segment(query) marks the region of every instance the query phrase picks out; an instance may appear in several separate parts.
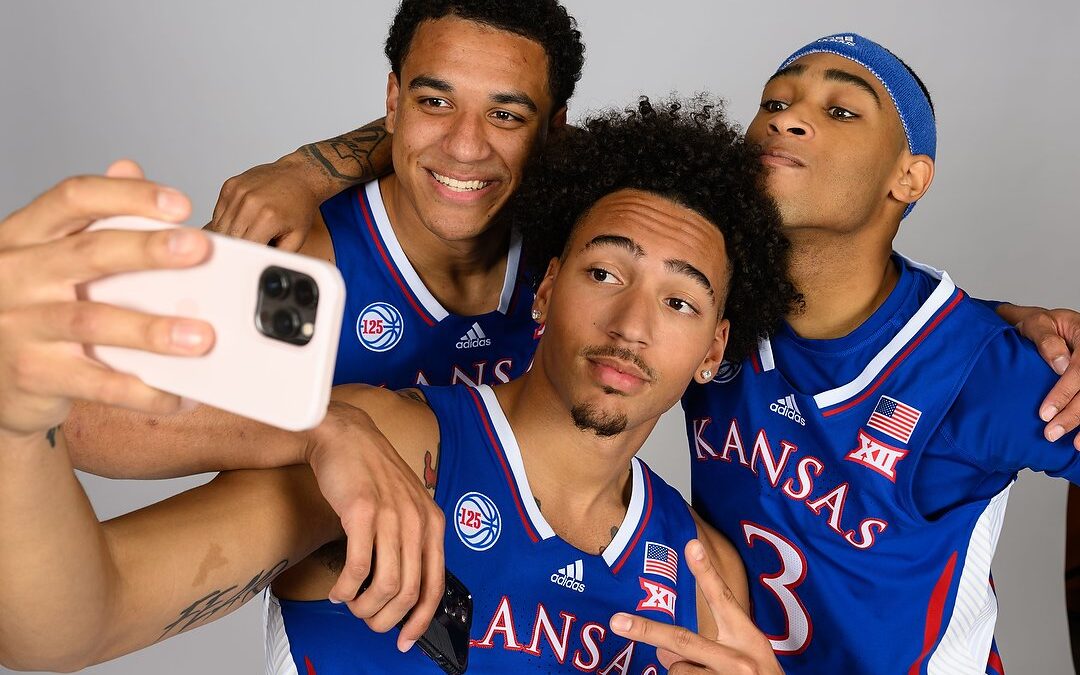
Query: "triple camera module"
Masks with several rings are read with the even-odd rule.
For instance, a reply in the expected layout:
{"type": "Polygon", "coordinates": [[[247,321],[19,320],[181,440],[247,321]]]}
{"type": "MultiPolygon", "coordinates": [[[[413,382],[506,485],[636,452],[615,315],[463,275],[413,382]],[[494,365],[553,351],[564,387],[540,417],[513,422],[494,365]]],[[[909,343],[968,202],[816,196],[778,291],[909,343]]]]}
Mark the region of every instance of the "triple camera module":
{"type": "Polygon", "coordinates": [[[297,345],[305,345],[312,339],[318,302],[318,286],[309,275],[279,267],[269,267],[261,274],[256,314],[256,326],[261,333],[273,339],[297,345]]]}

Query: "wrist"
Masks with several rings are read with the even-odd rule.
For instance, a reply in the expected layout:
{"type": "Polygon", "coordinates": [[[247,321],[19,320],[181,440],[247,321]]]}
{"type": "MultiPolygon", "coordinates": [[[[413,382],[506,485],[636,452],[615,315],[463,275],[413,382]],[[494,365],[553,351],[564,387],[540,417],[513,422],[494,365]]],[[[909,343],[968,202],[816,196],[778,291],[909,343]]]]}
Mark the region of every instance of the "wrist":
{"type": "Polygon", "coordinates": [[[29,432],[24,432],[7,429],[0,429],[0,447],[6,452],[24,452],[28,451],[35,452],[42,450],[55,448],[60,441],[60,430],[58,426],[48,430],[37,430],[29,432]]]}

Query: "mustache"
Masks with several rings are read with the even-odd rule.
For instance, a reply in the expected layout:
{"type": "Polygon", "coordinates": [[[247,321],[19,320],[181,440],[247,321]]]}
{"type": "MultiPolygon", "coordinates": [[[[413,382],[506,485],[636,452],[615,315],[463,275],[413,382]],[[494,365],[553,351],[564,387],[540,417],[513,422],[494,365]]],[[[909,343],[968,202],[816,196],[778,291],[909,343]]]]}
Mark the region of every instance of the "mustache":
{"type": "Polygon", "coordinates": [[[649,379],[654,381],[658,380],[656,372],[642,359],[637,354],[626,348],[609,345],[599,345],[582,348],[581,356],[587,359],[594,357],[608,357],[615,358],[627,361],[633,364],[643,372],[649,379]]]}

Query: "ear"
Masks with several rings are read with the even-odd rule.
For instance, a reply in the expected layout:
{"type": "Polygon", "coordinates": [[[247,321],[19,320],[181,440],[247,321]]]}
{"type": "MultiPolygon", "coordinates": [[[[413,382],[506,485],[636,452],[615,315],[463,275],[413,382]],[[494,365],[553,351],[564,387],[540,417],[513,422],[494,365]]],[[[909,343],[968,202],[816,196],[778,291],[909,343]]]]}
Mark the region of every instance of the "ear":
{"type": "Polygon", "coordinates": [[[544,277],[537,289],[533,305],[533,309],[537,310],[541,313],[538,322],[544,323],[546,319],[554,284],[560,268],[560,262],[558,258],[552,258],[545,273],[544,277]]]}
{"type": "Polygon", "coordinates": [[[540,135],[540,140],[546,140],[550,135],[560,133],[566,130],[566,105],[556,111],[546,125],[540,135]]]}
{"type": "Polygon", "coordinates": [[[396,126],[396,113],[398,106],[400,91],[400,84],[397,75],[391,71],[388,76],[386,99],[386,106],[385,127],[388,133],[393,134],[396,126]]]}
{"type": "Polygon", "coordinates": [[[693,380],[701,384],[706,384],[718,373],[719,367],[723,360],[724,354],[729,337],[730,323],[728,319],[724,318],[718,321],[713,340],[705,357],[694,373],[693,380]],[[709,377],[704,377],[702,373],[706,371],[710,372],[709,377]]]}
{"type": "Polygon", "coordinates": [[[900,165],[900,175],[890,192],[894,198],[906,204],[910,204],[919,200],[928,190],[932,182],[935,172],[934,160],[927,155],[912,155],[905,153],[900,165]]]}

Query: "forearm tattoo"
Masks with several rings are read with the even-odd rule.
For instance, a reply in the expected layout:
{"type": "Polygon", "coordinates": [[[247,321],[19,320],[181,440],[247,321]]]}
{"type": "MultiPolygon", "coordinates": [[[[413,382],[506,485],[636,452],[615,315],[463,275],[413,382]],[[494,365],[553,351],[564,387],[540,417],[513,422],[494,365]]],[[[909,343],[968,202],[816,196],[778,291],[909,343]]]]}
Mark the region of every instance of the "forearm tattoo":
{"type": "Polygon", "coordinates": [[[197,624],[205,622],[221,612],[227,612],[235,606],[241,605],[260,593],[272,582],[274,578],[288,567],[288,560],[282,560],[270,569],[258,572],[244,586],[235,585],[225,589],[213,591],[200,598],[181,611],[179,617],[172,623],[165,627],[159,639],[163,638],[171,634],[177,634],[197,624]]]}
{"type": "Polygon", "coordinates": [[[305,145],[301,149],[320,163],[331,178],[352,183],[371,180],[377,177],[375,167],[372,161],[372,156],[391,136],[381,121],[325,141],[305,145]]]}

